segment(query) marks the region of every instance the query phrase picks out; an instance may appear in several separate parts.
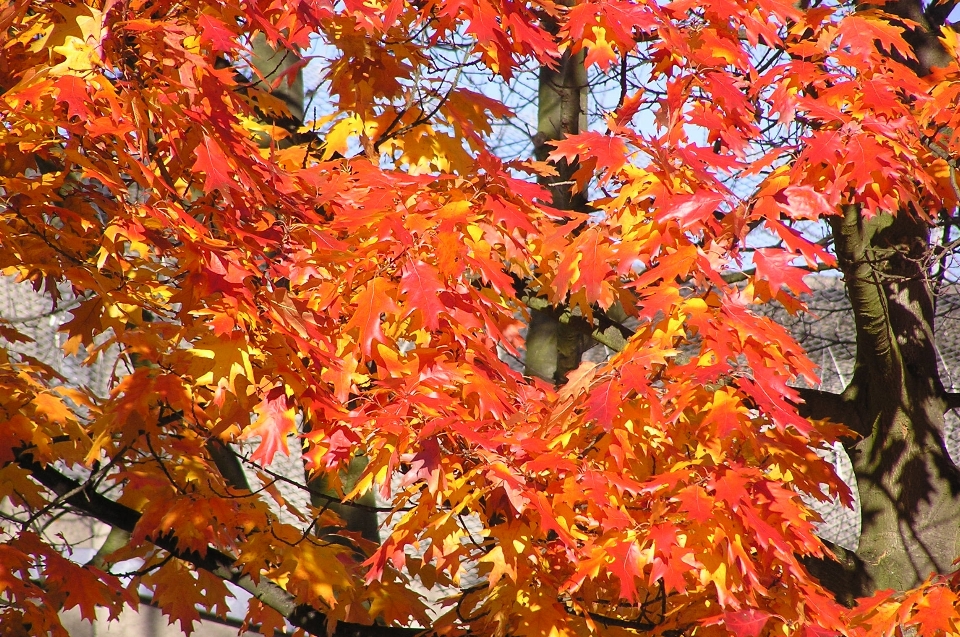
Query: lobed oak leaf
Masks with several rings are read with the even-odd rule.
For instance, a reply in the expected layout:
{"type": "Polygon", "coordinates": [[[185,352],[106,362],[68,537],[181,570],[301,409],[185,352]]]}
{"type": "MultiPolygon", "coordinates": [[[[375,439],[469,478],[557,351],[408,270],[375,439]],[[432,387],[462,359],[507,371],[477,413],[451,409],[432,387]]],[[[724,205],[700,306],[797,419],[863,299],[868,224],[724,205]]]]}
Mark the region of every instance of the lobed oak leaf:
{"type": "Polygon", "coordinates": [[[590,393],[587,403],[587,413],[589,417],[595,418],[601,427],[606,430],[610,428],[615,419],[619,415],[621,406],[623,402],[623,392],[619,380],[614,378],[594,388],[590,393]]]}
{"type": "Polygon", "coordinates": [[[230,163],[217,141],[204,133],[202,142],[195,148],[196,160],[193,166],[194,170],[205,173],[203,189],[207,194],[215,190],[220,190],[222,194],[228,194],[231,189],[235,188],[236,184],[229,173],[230,163]]]}
{"type": "Polygon", "coordinates": [[[489,570],[485,573],[488,585],[491,589],[497,585],[501,578],[505,575],[513,582],[517,582],[517,565],[514,563],[508,563],[504,557],[503,546],[496,546],[479,560],[480,564],[489,565],[489,570]]]}
{"type": "MultiPolygon", "coordinates": [[[[650,267],[632,282],[630,286],[641,290],[660,279],[668,285],[663,287],[663,291],[669,301],[679,300],[679,295],[675,286],[671,285],[677,277],[685,278],[693,269],[700,257],[697,248],[692,245],[680,245],[674,251],[664,254],[658,258],[656,264],[650,267]]],[[[657,307],[651,315],[657,310],[667,311],[665,307],[657,307]]],[[[646,302],[643,309],[648,310],[646,302]]]]}
{"type": "Polygon", "coordinates": [[[738,509],[741,502],[750,500],[748,487],[754,475],[752,470],[745,469],[741,466],[734,466],[724,471],[720,477],[713,479],[711,484],[716,498],[725,503],[734,511],[738,509]]]}
{"type": "Polygon", "coordinates": [[[211,45],[211,50],[217,53],[231,51],[236,45],[236,34],[228,28],[227,24],[212,15],[206,14],[201,14],[198,19],[198,25],[200,33],[200,41],[211,45]]]}
{"type": "Polygon", "coordinates": [[[797,255],[780,249],[760,248],[754,254],[754,261],[756,265],[756,277],[768,281],[775,296],[781,289],[786,289],[798,295],[810,291],[803,278],[810,274],[806,269],[790,264],[795,260],[797,255]]]}
{"type": "MultiPolygon", "coordinates": [[[[37,510],[48,504],[45,495],[45,489],[36,482],[30,478],[31,473],[14,463],[10,463],[0,468],[0,506],[6,506],[4,501],[9,499],[9,503],[15,507],[25,506],[37,510]]],[[[7,435],[13,437],[9,421],[7,435]]]]}
{"type": "Polygon", "coordinates": [[[640,545],[637,540],[630,540],[611,547],[607,551],[613,559],[608,566],[609,571],[620,583],[620,596],[629,602],[635,602],[638,598],[636,583],[644,574],[644,568],[648,562],[650,551],[642,551],[640,545]]]}
{"type": "Polygon", "coordinates": [[[593,2],[580,2],[575,5],[567,12],[564,30],[570,36],[575,39],[584,38],[588,27],[592,27],[597,24],[601,9],[599,3],[593,2]]]}
{"type": "Polygon", "coordinates": [[[613,63],[618,59],[618,54],[614,47],[613,42],[608,41],[606,37],[606,31],[600,26],[595,26],[592,28],[593,34],[593,39],[586,41],[587,53],[584,59],[584,65],[589,68],[595,64],[603,71],[608,71],[613,63]]]}
{"type": "Polygon", "coordinates": [[[691,195],[675,195],[669,198],[660,215],[660,219],[665,220],[675,219],[684,227],[702,223],[713,214],[724,200],[722,195],[710,192],[699,192],[691,195]]]}
{"type": "Polygon", "coordinates": [[[421,261],[410,261],[405,266],[401,277],[399,289],[400,293],[406,297],[407,316],[415,314],[420,318],[424,327],[429,331],[433,331],[439,328],[440,322],[440,314],[448,310],[439,296],[444,287],[437,274],[436,269],[421,261]]]}
{"type": "Polygon", "coordinates": [[[95,296],[80,302],[76,308],[71,310],[72,318],[60,327],[60,330],[65,332],[70,336],[63,348],[67,354],[77,354],[80,345],[91,346],[94,342],[94,336],[104,329],[100,322],[101,315],[104,310],[103,298],[95,296]]]}
{"type": "Polygon", "coordinates": [[[704,625],[723,625],[733,635],[737,637],[758,637],[763,630],[772,615],[759,609],[747,608],[736,611],[728,611],[719,616],[704,620],[704,625]]]}
{"type": "Polygon", "coordinates": [[[789,186],[782,191],[787,200],[783,207],[785,211],[791,218],[801,220],[805,219],[815,220],[832,215],[835,211],[825,196],[809,186],[802,185],[798,186],[789,186]]]}
{"type": "Polygon", "coordinates": [[[615,172],[626,164],[628,152],[626,142],[622,137],[615,135],[607,135],[594,131],[588,131],[574,135],[570,135],[561,140],[550,142],[556,148],[549,154],[548,159],[554,162],[561,160],[565,160],[571,163],[579,157],[580,163],[590,160],[595,160],[597,171],[604,171],[609,174],[615,172]]]}
{"type": "Polygon", "coordinates": [[[815,267],[818,261],[828,266],[834,266],[837,258],[822,246],[810,240],[795,229],[779,221],[767,218],[764,222],[766,226],[780,237],[787,252],[798,253],[804,258],[809,266],[815,267]]]}
{"type": "MultiPolygon", "coordinates": [[[[22,532],[10,543],[26,555],[35,556],[45,590],[54,595],[64,595],[63,608],[68,609],[78,607],[83,618],[90,622],[96,620],[96,608],[103,607],[110,609],[110,615],[116,617],[125,602],[132,602],[131,597],[123,593],[119,580],[98,569],[78,564],[60,555],[35,534],[30,532],[22,532]]],[[[16,586],[16,581],[4,581],[9,576],[17,577],[13,572],[23,565],[17,555],[0,550],[4,562],[0,564],[0,589],[16,586]]],[[[26,575],[26,569],[21,574],[26,575]]]]}
{"type": "Polygon", "coordinates": [[[75,75],[69,74],[58,77],[54,84],[57,90],[57,101],[66,103],[69,117],[77,117],[83,120],[89,119],[93,115],[87,105],[90,100],[87,83],[81,78],[75,75]]]}
{"type": "Polygon", "coordinates": [[[193,586],[184,586],[184,582],[193,583],[193,577],[181,562],[175,560],[165,563],[153,572],[143,577],[142,582],[147,586],[153,588],[153,601],[167,617],[170,624],[178,621],[181,631],[188,636],[194,632],[194,625],[200,621],[200,615],[197,605],[203,601],[199,587],[193,586]]]}
{"type": "Polygon", "coordinates": [[[686,581],[685,574],[691,567],[688,558],[689,550],[679,546],[680,529],[668,522],[652,526],[648,533],[648,538],[653,541],[656,553],[656,557],[652,560],[649,580],[651,585],[662,581],[667,592],[674,591],[682,593],[686,590],[686,581]]]}
{"type": "Polygon", "coordinates": [[[876,55],[877,45],[889,53],[894,53],[908,60],[916,60],[916,55],[913,48],[906,42],[903,36],[905,29],[901,26],[895,25],[887,18],[889,14],[879,11],[874,10],[860,12],[846,16],[839,25],[836,32],[842,46],[849,47],[852,52],[868,59],[876,55]]]}
{"type": "Polygon", "coordinates": [[[741,429],[741,424],[748,412],[732,388],[728,387],[715,391],[713,399],[705,408],[705,422],[714,424],[717,436],[723,438],[741,429]]]}
{"type": "Polygon", "coordinates": [[[940,634],[949,635],[956,634],[960,618],[957,607],[958,601],[957,595],[953,591],[943,586],[934,586],[925,591],[922,598],[917,603],[914,611],[907,625],[917,626],[918,635],[933,635],[940,634]]]}
{"type": "Polygon", "coordinates": [[[51,392],[42,392],[35,396],[33,402],[33,406],[37,415],[42,417],[51,422],[62,423],[76,419],[76,416],[63,399],[51,392]]]}
{"type": "Polygon", "coordinates": [[[258,417],[257,421],[249,428],[244,431],[242,438],[247,439],[259,437],[260,441],[256,449],[251,456],[252,461],[269,466],[278,450],[282,450],[285,455],[289,455],[287,436],[297,433],[296,420],[296,412],[287,397],[284,386],[276,386],[266,393],[263,399],[254,409],[258,417]]]}
{"type": "Polygon", "coordinates": [[[610,307],[615,301],[613,290],[607,279],[610,275],[616,273],[613,265],[615,254],[608,237],[603,234],[598,227],[591,227],[578,236],[573,247],[579,256],[578,273],[575,281],[571,286],[571,291],[584,290],[588,304],[598,303],[604,309],[610,307]]]}
{"type": "Polygon", "coordinates": [[[680,504],[680,510],[684,512],[690,520],[697,522],[705,523],[710,521],[713,515],[714,500],[706,493],[702,487],[697,484],[693,484],[681,490],[676,497],[680,504]]]}
{"type": "Polygon", "coordinates": [[[537,230],[533,224],[530,215],[513,201],[509,201],[497,196],[491,196],[485,200],[484,207],[490,214],[492,219],[497,225],[510,231],[518,229],[530,234],[536,234],[537,230]]]}
{"type": "Polygon", "coordinates": [[[358,115],[353,114],[337,122],[331,129],[325,138],[323,154],[323,160],[326,161],[337,155],[343,155],[348,152],[350,140],[364,130],[364,124],[362,119],[358,115]]]}
{"type": "Polygon", "coordinates": [[[389,295],[392,285],[385,279],[379,277],[369,281],[350,301],[357,307],[344,327],[347,332],[356,331],[361,350],[364,356],[372,356],[374,342],[381,343],[387,343],[381,327],[381,316],[385,314],[391,315],[397,313],[397,305],[389,295]]]}
{"type": "Polygon", "coordinates": [[[66,58],[50,69],[50,74],[54,76],[61,76],[71,74],[90,72],[97,66],[101,64],[100,58],[95,48],[75,36],[68,36],[63,44],[51,47],[52,51],[66,58]]]}
{"type": "Polygon", "coordinates": [[[55,573],[51,570],[52,562],[47,567],[47,575],[55,581],[59,579],[69,583],[66,587],[67,596],[63,606],[64,611],[78,606],[82,618],[93,623],[97,618],[97,608],[109,608],[111,619],[118,616],[124,600],[130,601],[130,594],[125,592],[116,578],[94,567],[71,565],[66,572],[55,573]]]}

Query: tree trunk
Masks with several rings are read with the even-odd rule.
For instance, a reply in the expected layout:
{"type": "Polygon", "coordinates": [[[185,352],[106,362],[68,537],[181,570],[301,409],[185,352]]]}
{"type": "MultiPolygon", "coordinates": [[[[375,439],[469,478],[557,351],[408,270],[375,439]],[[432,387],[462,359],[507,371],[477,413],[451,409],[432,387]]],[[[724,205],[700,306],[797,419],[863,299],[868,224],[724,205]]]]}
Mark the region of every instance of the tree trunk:
{"type": "Polygon", "coordinates": [[[851,206],[833,223],[839,261],[853,307],[858,341],[854,376],[842,396],[855,409],[864,437],[853,447],[851,456],[861,498],[862,530],[857,556],[863,561],[865,594],[884,588],[903,590],[916,585],[934,571],[948,570],[960,547],[960,473],[947,455],[944,443],[945,392],[939,377],[933,331],[934,301],[925,266],[929,227],[906,211],[865,219],[858,208],[851,206]]]}
{"type": "MultiPolygon", "coordinates": [[[[534,139],[534,151],[538,161],[545,161],[553,147],[548,143],[587,129],[587,78],[583,51],[576,54],[564,53],[557,68],[551,69],[545,66],[540,68],[538,99],[538,131],[534,139]]],[[[560,308],[532,309],[526,342],[526,373],[560,385],[564,382],[567,374],[578,366],[583,353],[589,347],[590,337],[585,321],[560,308]]],[[[562,161],[555,165],[559,175],[539,181],[550,190],[553,207],[565,210],[583,210],[586,204],[586,193],[574,193],[571,179],[578,166],[562,161]]],[[[548,19],[547,26],[553,32],[557,32],[557,26],[548,19]]],[[[567,0],[561,3],[572,7],[573,0],[567,0]]]]}
{"type": "MultiPolygon", "coordinates": [[[[801,412],[816,418],[825,417],[846,424],[863,436],[849,448],[861,501],[862,530],[855,556],[840,551],[841,565],[812,569],[845,601],[883,589],[907,590],[921,582],[933,572],[947,572],[960,551],[960,472],[948,456],[944,443],[944,413],[948,409],[947,396],[939,376],[934,338],[934,297],[927,269],[930,225],[908,208],[866,219],[859,207],[851,205],[831,221],[838,259],[853,310],[857,339],[857,351],[853,378],[839,397],[803,391],[807,403],[801,412]]],[[[926,11],[919,0],[897,0],[883,4],[881,10],[906,20],[905,40],[913,47],[917,60],[900,60],[922,77],[947,61],[947,54],[936,38],[953,5],[932,3],[926,11]]],[[[864,2],[859,8],[877,8],[864,2]]]]}
{"type": "MultiPolygon", "coordinates": [[[[287,50],[277,51],[272,49],[261,34],[254,39],[252,65],[274,97],[282,98],[292,117],[275,119],[273,123],[286,129],[292,137],[279,145],[299,140],[298,129],[303,125],[305,96],[302,72],[289,73],[289,68],[300,59],[287,50]],[[274,87],[281,75],[286,77],[274,87]]],[[[369,491],[356,500],[367,508],[354,507],[330,500],[339,496],[329,486],[323,474],[310,480],[308,475],[307,485],[311,492],[311,503],[315,508],[333,510],[342,518],[347,530],[360,533],[363,538],[379,542],[379,524],[374,507],[376,503],[374,492],[369,491]]],[[[340,477],[345,490],[352,490],[369,461],[365,456],[356,456],[340,477]]],[[[336,540],[336,529],[324,528],[317,531],[331,540],[336,540]]]]}

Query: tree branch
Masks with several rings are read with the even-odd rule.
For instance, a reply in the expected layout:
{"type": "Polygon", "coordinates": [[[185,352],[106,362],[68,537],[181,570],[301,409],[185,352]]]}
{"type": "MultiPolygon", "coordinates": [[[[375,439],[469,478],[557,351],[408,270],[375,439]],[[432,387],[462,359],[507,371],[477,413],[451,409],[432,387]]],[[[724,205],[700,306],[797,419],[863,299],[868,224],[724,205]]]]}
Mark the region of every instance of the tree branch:
{"type": "MultiPolygon", "coordinates": [[[[210,546],[204,554],[180,548],[174,534],[149,536],[150,542],[180,559],[236,585],[249,593],[263,604],[279,612],[292,625],[318,637],[413,637],[426,631],[420,629],[362,625],[348,622],[337,622],[334,630],[329,632],[326,616],[313,607],[297,603],[293,595],[265,577],[256,582],[235,565],[234,558],[210,546]]],[[[17,464],[31,473],[35,480],[58,495],[64,497],[65,502],[104,523],[132,534],[141,517],[137,511],[103,496],[91,488],[65,476],[48,465],[44,466],[34,460],[27,451],[16,455],[17,464]]]]}
{"type": "Polygon", "coordinates": [[[945,411],[956,409],[960,409],[960,393],[956,392],[946,392],[944,396],[945,406],[945,411]]]}
{"type": "Polygon", "coordinates": [[[798,413],[803,417],[816,420],[827,420],[844,425],[861,436],[869,434],[869,427],[863,423],[852,401],[843,394],[837,394],[821,390],[805,388],[798,388],[797,391],[803,400],[802,404],[797,405],[798,413]]]}
{"type": "MultiPolygon", "coordinates": [[[[606,312],[594,306],[593,312],[596,325],[591,325],[587,321],[587,326],[591,328],[588,335],[597,343],[605,346],[616,352],[622,351],[627,341],[635,332],[621,323],[622,307],[619,313],[612,308],[606,312]]],[[[528,293],[522,297],[523,302],[532,310],[546,310],[554,306],[545,298],[534,296],[528,293]]],[[[560,320],[569,323],[572,316],[570,309],[566,309],[562,314],[560,320]]]]}

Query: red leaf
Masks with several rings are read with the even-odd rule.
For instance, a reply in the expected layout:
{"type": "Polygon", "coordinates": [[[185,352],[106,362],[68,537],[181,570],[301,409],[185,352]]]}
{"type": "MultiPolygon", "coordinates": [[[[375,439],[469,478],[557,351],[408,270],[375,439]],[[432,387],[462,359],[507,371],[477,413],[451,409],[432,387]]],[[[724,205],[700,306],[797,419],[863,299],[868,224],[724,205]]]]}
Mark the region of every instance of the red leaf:
{"type": "Polygon", "coordinates": [[[619,412],[623,399],[622,388],[619,381],[614,378],[596,387],[591,392],[587,404],[587,413],[589,417],[595,418],[602,428],[609,429],[619,412]]]}
{"type": "Polygon", "coordinates": [[[198,20],[198,24],[201,35],[201,42],[209,44],[214,52],[220,52],[231,51],[236,45],[236,34],[231,31],[224,22],[208,14],[201,14],[198,20]]]}
{"type": "Polygon", "coordinates": [[[429,332],[439,328],[439,314],[448,310],[438,295],[444,288],[434,268],[421,261],[414,262],[410,261],[405,267],[400,283],[400,292],[406,297],[408,314],[418,313],[422,320],[423,325],[429,332]]]}
{"type": "Polygon", "coordinates": [[[229,161],[217,142],[205,134],[202,143],[197,147],[196,152],[197,159],[193,166],[193,170],[205,172],[206,176],[203,187],[204,191],[208,193],[217,188],[225,193],[236,185],[228,172],[229,161]]]}
{"type": "Polygon", "coordinates": [[[750,483],[751,477],[746,470],[741,467],[734,467],[723,472],[721,477],[713,481],[713,485],[715,496],[719,501],[726,502],[732,509],[736,510],[742,500],[749,498],[749,493],[746,486],[750,483]]]}
{"type": "Polygon", "coordinates": [[[640,548],[636,540],[615,545],[608,550],[613,559],[609,567],[611,573],[619,580],[621,588],[620,596],[632,603],[637,600],[636,580],[643,576],[643,569],[641,565],[641,557],[640,548]]]}
{"type": "Polygon", "coordinates": [[[91,118],[92,114],[87,105],[89,98],[86,82],[79,77],[74,75],[64,75],[57,79],[55,85],[58,91],[57,96],[57,102],[66,102],[69,117],[76,116],[85,120],[91,118]]]}
{"type": "Polygon", "coordinates": [[[265,465],[270,464],[278,450],[283,450],[284,454],[289,454],[289,449],[287,443],[287,436],[296,433],[296,424],[295,411],[289,404],[284,388],[278,386],[270,390],[260,404],[253,409],[260,416],[252,427],[244,431],[243,439],[258,436],[262,439],[260,444],[251,456],[251,460],[265,465]]]}
{"type": "Polygon", "coordinates": [[[852,53],[861,55],[865,58],[877,56],[877,44],[883,49],[891,53],[895,52],[908,59],[916,59],[913,49],[903,38],[904,28],[893,24],[889,20],[877,17],[877,12],[867,11],[847,16],[840,24],[837,32],[842,46],[850,47],[852,53]]]}
{"type": "Polygon", "coordinates": [[[673,252],[659,257],[656,265],[651,267],[634,281],[632,286],[639,290],[660,279],[669,284],[673,282],[676,277],[686,277],[690,272],[698,259],[699,254],[696,247],[691,245],[681,245],[673,252]]]}
{"type": "Polygon", "coordinates": [[[681,510],[689,515],[689,519],[698,522],[707,522],[712,516],[712,511],[714,502],[699,485],[695,484],[683,489],[677,496],[681,506],[681,510]]]}
{"type": "Polygon", "coordinates": [[[705,423],[714,423],[716,428],[716,435],[721,438],[727,436],[732,432],[740,431],[741,421],[746,410],[742,405],[738,397],[734,395],[733,391],[728,388],[724,390],[719,390],[714,393],[714,398],[706,414],[705,423]]]}
{"type": "Polygon", "coordinates": [[[787,198],[787,202],[783,207],[791,218],[800,220],[805,219],[814,220],[833,214],[834,209],[823,195],[809,186],[790,186],[783,191],[787,198]]]}
{"type": "Polygon", "coordinates": [[[763,629],[771,615],[761,610],[753,609],[742,609],[744,610],[725,612],[717,623],[721,623],[734,635],[738,637],[757,637],[763,629]]]}
{"type": "Polygon", "coordinates": [[[387,294],[390,284],[382,278],[376,278],[371,281],[352,299],[352,303],[356,305],[356,310],[345,326],[346,331],[356,330],[358,334],[358,342],[361,347],[361,351],[366,357],[371,355],[374,341],[385,342],[386,340],[381,329],[381,315],[395,313],[397,309],[395,302],[387,294]]]}
{"type": "Polygon", "coordinates": [[[927,590],[918,604],[915,613],[907,625],[917,625],[919,635],[934,635],[941,631],[945,634],[955,634],[956,630],[953,620],[957,620],[957,597],[953,592],[946,588],[939,586],[927,590]]]}
{"type": "Polygon", "coordinates": [[[754,255],[757,277],[769,281],[772,293],[775,295],[781,288],[785,288],[797,294],[809,292],[810,288],[804,283],[803,278],[809,274],[807,270],[790,264],[797,255],[778,249],[758,249],[754,255]]]}
{"type": "Polygon", "coordinates": [[[583,232],[576,240],[574,247],[581,258],[578,263],[579,269],[579,275],[571,286],[571,291],[575,292],[582,288],[585,292],[588,304],[597,302],[604,308],[608,307],[615,301],[612,289],[606,280],[614,271],[612,264],[615,256],[609,241],[595,226],[583,232]]]}
{"type": "Polygon", "coordinates": [[[579,157],[581,162],[591,159],[596,160],[596,167],[598,171],[614,172],[618,170],[625,164],[628,151],[625,141],[620,137],[613,135],[606,135],[593,131],[569,136],[560,141],[552,142],[556,149],[550,153],[548,160],[553,161],[564,159],[570,162],[579,157]]]}
{"type": "Polygon", "coordinates": [[[674,219],[678,220],[682,226],[687,226],[702,222],[715,211],[724,199],[720,194],[709,192],[701,192],[691,195],[679,195],[672,197],[661,218],[665,220],[674,219]]]}

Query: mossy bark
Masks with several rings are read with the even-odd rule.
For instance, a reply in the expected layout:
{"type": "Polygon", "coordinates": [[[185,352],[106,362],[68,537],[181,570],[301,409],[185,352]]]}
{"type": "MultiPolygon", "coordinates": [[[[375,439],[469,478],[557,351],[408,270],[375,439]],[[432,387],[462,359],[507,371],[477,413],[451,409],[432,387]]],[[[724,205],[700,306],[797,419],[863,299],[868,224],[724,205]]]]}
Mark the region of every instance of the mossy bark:
{"type": "MultiPolygon", "coordinates": [[[[883,589],[907,590],[923,581],[931,572],[947,572],[960,551],[960,472],[948,456],[944,443],[944,414],[954,401],[945,391],[939,375],[934,337],[934,298],[928,270],[930,251],[930,227],[924,216],[909,207],[869,217],[857,206],[851,205],[831,221],[839,263],[853,310],[857,337],[856,365],[849,385],[840,396],[805,391],[802,413],[847,424],[862,437],[849,447],[861,501],[862,528],[857,554],[844,555],[841,563],[822,575],[844,601],[883,589]]],[[[881,4],[861,2],[858,9],[880,8],[905,28],[904,35],[916,58],[898,60],[922,77],[950,60],[938,39],[939,30],[952,8],[952,3],[924,5],[920,0],[895,0],[881,4]]]]}
{"type": "Polygon", "coordinates": [[[851,455],[861,499],[862,529],[858,552],[870,589],[908,589],[932,573],[948,570],[960,547],[960,473],[948,456],[944,443],[944,413],[947,407],[945,392],[939,377],[933,327],[934,300],[926,270],[929,227],[906,210],[867,219],[857,207],[851,205],[833,223],[838,257],[852,304],[858,339],[856,363],[852,380],[844,393],[844,400],[855,409],[863,438],[853,447],[851,455]]]}

